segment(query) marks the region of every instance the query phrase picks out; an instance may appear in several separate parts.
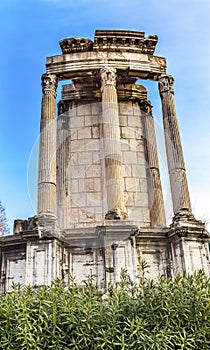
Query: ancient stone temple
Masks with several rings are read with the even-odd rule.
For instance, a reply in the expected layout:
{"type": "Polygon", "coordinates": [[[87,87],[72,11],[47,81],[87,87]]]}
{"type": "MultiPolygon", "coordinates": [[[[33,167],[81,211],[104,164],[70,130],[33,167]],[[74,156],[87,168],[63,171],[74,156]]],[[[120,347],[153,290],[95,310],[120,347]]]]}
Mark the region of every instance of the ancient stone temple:
{"type": "Polygon", "coordinates": [[[38,204],[37,215],[27,220],[15,220],[13,236],[0,237],[1,265],[1,292],[9,291],[13,281],[36,286],[49,284],[57,277],[62,278],[67,286],[70,282],[70,277],[75,276],[78,283],[82,282],[89,274],[93,275],[100,288],[105,288],[108,282],[114,282],[119,280],[121,268],[125,268],[135,282],[141,274],[142,260],[150,264],[149,275],[154,278],[159,274],[169,277],[185,272],[190,273],[201,268],[209,274],[209,254],[208,245],[209,237],[204,225],[201,221],[196,220],[192,212],[174,99],[173,77],[166,72],[166,59],[153,55],[158,40],[157,36],[146,37],[143,32],[115,30],[96,30],[94,40],[79,38],[68,38],[60,41],[61,55],[46,58],[46,71],[42,76],[42,101],[40,131],[38,187],[38,204]],[[144,83],[146,79],[152,80],[159,90],[161,101],[168,169],[174,216],[170,226],[166,225],[163,196],[159,168],[157,144],[151,103],[148,99],[144,83]],[[56,93],[58,82],[63,82],[61,100],[56,103],[56,93]]]}

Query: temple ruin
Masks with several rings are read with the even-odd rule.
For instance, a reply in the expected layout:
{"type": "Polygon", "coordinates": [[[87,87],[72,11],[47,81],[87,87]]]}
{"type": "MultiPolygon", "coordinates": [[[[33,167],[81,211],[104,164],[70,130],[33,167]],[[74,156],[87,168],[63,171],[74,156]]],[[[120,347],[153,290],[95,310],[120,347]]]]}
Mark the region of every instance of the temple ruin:
{"type": "Polygon", "coordinates": [[[38,202],[37,215],[27,220],[14,220],[14,235],[0,237],[1,293],[9,291],[13,281],[34,286],[49,285],[57,277],[62,278],[66,286],[70,284],[71,276],[75,276],[77,282],[81,283],[89,274],[93,275],[100,288],[104,289],[108,282],[119,281],[121,268],[126,269],[132,280],[137,281],[141,273],[141,262],[145,261],[150,265],[149,272],[150,277],[155,278],[159,274],[169,277],[185,272],[192,273],[198,269],[203,269],[209,275],[209,236],[204,224],[195,218],[192,212],[174,98],[173,77],[167,73],[166,59],[153,55],[158,39],[156,35],[146,37],[144,32],[118,30],[96,30],[94,40],[83,38],[68,38],[60,41],[62,54],[46,58],[46,71],[42,76],[42,106],[41,111],[38,186],[38,202]],[[169,227],[166,223],[163,196],[161,182],[155,129],[151,103],[148,99],[144,82],[148,79],[158,86],[161,102],[168,170],[173,208],[173,219],[169,227]],[[62,87],[61,99],[57,105],[56,98],[57,84],[62,81],[66,83],[62,87]]]}

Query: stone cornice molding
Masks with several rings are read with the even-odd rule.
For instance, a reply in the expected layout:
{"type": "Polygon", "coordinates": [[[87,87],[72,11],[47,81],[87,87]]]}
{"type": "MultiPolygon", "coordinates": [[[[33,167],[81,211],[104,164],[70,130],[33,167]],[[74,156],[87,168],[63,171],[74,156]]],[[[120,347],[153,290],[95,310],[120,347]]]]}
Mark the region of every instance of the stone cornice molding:
{"type": "Polygon", "coordinates": [[[148,79],[157,81],[161,75],[166,74],[166,59],[162,57],[152,56],[150,58],[145,54],[139,54],[131,52],[123,52],[123,55],[116,52],[109,52],[107,49],[107,52],[77,52],[70,54],[48,57],[46,63],[46,73],[51,74],[56,74],[59,80],[75,79],[73,78],[86,73],[94,71],[99,71],[106,65],[111,65],[122,71],[128,72],[128,76],[133,82],[137,79],[148,79]]]}
{"type": "Polygon", "coordinates": [[[153,55],[158,39],[157,35],[152,35],[145,38],[145,33],[136,31],[114,30],[96,30],[94,40],[93,46],[93,50],[98,51],[115,51],[119,52],[127,51],[141,53],[151,55],[153,55]]]}
{"type": "Polygon", "coordinates": [[[155,50],[158,39],[157,35],[151,35],[145,38],[145,33],[136,31],[116,30],[96,30],[95,32],[94,41],[88,38],[79,38],[75,37],[62,39],[59,43],[63,54],[67,54],[77,52],[105,51],[118,52],[133,52],[147,54],[151,56],[153,55],[155,50]]]}
{"type": "Polygon", "coordinates": [[[59,43],[63,54],[65,54],[77,52],[85,52],[92,51],[93,47],[93,41],[87,38],[78,38],[72,37],[74,38],[67,38],[60,41],[59,43]]]}
{"type": "MultiPolygon", "coordinates": [[[[59,80],[63,80],[72,79],[79,74],[80,76],[84,73],[100,70],[106,65],[125,72],[128,76],[126,81],[133,83],[138,79],[143,79],[158,80],[160,76],[166,74],[166,59],[162,57],[154,56],[154,52],[158,39],[157,35],[152,35],[145,38],[145,32],[119,30],[96,30],[93,42],[90,38],[67,38],[60,41],[62,54],[57,56],[48,57],[46,64],[46,73],[52,74],[56,74],[59,80]]],[[[124,83],[124,79],[121,83],[124,83]]]]}

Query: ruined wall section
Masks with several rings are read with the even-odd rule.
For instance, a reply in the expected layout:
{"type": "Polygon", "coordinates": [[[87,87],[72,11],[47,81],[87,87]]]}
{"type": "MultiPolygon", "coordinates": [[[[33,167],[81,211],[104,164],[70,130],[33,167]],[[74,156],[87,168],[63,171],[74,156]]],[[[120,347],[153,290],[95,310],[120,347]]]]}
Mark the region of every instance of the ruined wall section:
{"type": "MultiPolygon", "coordinates": [[[[79,99],[71,101],[72,95],[75,94],[71,85],[63,85],[63,99],[58,105],[59,113],[57,124],[57,209],[59,224],[62,229],[74,227],[84,227],[92,225],[103,225],[105,221],[105,215],[107,211],[107,206],[105,182],[105,159],[102,130],[102,106],[100,98],[96,102],[80,100],[79,99]]],[[[138,99],[130,100],[121,97],[121,89],[119,92],[119,122],[122,157],[123,182],[125,201],[125,208],[128,215],[128,220],[131,220],[142,226],[150,226],[148,195],[148,189],[146,175],[146,169],[147,165],[145,160],[144,139],[142,120],[143,116],[138,99]]],[[[143,94],[146,95],[146,91],[143,87],[143,94]]]]}
{"type": "Polygon", "coordinates": [[[22,244],[17,247],[16,245],[16,247],[12,245],[3,251],[1,253],[1,257],[0,286],[0,291],[3,295],[6,291],[10,291],[12,290],[12,286],[14,283],[18,283],[25,284],[26,278],[25,279],[26,269],[26,249],[25,244],[22,243],[22,244]]]}
{"type": "Polygon", "coordinates": [[[66,119],[65,127],[67,130],[66,138],[61,140],[60,150],[57,155],[57,176],[58,210],[59,225],[64,229],[77,226],[84,227],[93,224],[102,224],[104,215],[103,208],[103,192],[102,175],[100,129],[99,123],[101,103],[86,103],[78,101],[69,103],[67,111],[61,114],[58,118],[58,134],[61,133],[59,126],[60,121],[65,117],[66,119]]]}
{"type": "Polygon", "coordinates": [[[119,114],[121,138],[121,144],[123,163],[123,176],[124,182],[125,204],[129,220],[133,220],[142,226],[148,226],[150,223],[148,201],[148,192],[146,174],[146,165],[144,149],[144,139],[142,123],[142,115],[138,101],[124,101],[119,103],[119,114]]]}

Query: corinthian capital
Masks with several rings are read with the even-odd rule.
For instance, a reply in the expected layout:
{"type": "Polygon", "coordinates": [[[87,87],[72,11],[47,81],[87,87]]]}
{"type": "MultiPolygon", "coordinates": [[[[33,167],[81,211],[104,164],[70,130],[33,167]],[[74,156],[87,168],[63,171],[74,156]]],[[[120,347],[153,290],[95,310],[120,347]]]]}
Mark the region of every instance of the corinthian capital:
{"type": "Polygon", "coordinates": [[[100,70],[101,77],[101,89],[103,92],[103,88],[107,85],[111,85],[115,86],[116,84],[116,70],[114,68],[110,67],[105,67],[100,70]]]}
{"type": "Polygon", "coordinates": [[[162,95],[164,93],[168,91],[172,93],[174,93],[173,87],[174,79],[171,75],[161,75],[158,82],[159,92],[160,90],[160,95],[162,95]]]}
{"type": "Polygon", "coordinates": [[[56,96],[56,92],[57,84],[58,80],[56,75],[54,74],[43,74],[42,77],[42,93],[45,94],[51,94],[56,96]]]}
{"type": "Polygon", "coordinates": [[[140,105],[142,111],[143,110],[145,113],[150,114],[152,113],[152,105],[150,101],[148,100],[143,100],[140,105]]]}

